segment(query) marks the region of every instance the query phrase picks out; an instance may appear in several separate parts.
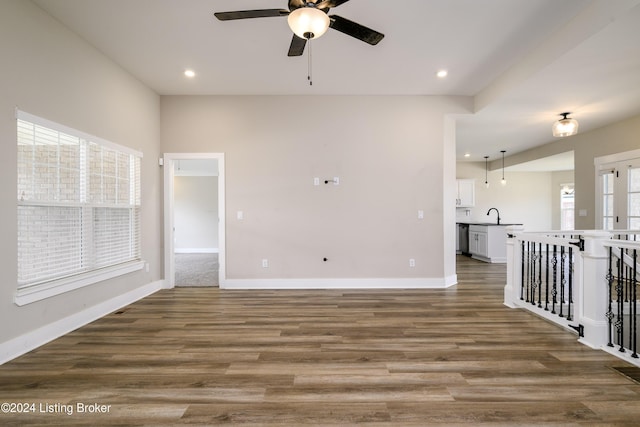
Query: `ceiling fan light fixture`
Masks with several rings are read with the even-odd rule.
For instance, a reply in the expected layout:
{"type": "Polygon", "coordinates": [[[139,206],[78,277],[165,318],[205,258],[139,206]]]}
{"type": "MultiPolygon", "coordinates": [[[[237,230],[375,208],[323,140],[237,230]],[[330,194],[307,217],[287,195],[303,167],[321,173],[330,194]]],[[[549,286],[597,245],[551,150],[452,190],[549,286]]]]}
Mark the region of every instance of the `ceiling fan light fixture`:
{"type": "Polygon", "coordinates": [[[571,136],[577,134],[578,130],[578,121],[572,118],[567,117],[571,112],[566,112],[559,115],[563,118],[553,123],[552,132],[554,137],[564,137],[571,136]]]}
{"type": "Polygon", "coordinates": [[[321,37],[327,30],[330,24],[330,20],[327,14],[321,10],[317,9],[313,3],[309,3],[305,6],[294,10],[288,15],[288,24],[292,31],[299,37],[305,39],[312,39],[321,37]]]}

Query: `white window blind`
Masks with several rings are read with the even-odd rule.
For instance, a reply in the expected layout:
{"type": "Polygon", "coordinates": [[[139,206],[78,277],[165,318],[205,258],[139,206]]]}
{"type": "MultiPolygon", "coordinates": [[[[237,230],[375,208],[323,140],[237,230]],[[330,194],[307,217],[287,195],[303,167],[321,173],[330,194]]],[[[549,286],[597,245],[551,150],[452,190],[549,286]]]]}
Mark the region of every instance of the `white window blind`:
{"type": "Polygon", "coordinates": [[[29,114],[17,111],[18,219],[18,288],[21,289],[109,267],[140,260],[140,153],[29,114]]]}

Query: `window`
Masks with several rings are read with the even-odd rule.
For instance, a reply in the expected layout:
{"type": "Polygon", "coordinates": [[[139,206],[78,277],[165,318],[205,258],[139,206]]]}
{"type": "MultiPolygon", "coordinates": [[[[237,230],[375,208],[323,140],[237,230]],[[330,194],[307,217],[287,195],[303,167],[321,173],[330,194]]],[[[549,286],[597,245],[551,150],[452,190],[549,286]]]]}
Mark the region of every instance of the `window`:
{"type": "MultiPolygon", "coordinates": [[[[140,228],[140,153],[43,119],[18,111],[17,117],[18,211],[18,297],[21,290],[31,290],[45,285],[49,290],[53,284],[67,285],[81,278],[84,286],[88,274],[112,272],[111,277],[130,271],[133,265],[141,269],[140,228]]],[[[101,276],[89,283],[108,278],[101,276]]]]}

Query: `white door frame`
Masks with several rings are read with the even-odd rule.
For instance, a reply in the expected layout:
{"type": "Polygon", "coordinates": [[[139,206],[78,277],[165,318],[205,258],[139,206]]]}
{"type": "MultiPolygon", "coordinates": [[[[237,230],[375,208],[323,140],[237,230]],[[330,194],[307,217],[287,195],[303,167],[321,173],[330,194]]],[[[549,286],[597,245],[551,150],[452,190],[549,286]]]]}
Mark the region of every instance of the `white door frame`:
{"type": "Polygon", "coordinates": [[[175,269],[174,210],[174,183],[176,162],[180,160],[191,160],[214,159],[218,161],[218,213],[219,221],[218,225],[219,247],[219,283],[221,288],[226,278],[225,223],[225,170],[224,153],[165,153],[163,158],[164,172],[164,276],[165,288],[175,288],[175,269]]]}

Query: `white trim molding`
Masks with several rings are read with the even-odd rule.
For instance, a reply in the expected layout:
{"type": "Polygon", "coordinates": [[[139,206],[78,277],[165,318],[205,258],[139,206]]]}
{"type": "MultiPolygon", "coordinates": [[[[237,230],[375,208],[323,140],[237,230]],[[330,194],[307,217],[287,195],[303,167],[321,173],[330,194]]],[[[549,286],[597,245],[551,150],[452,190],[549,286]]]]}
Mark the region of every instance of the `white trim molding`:
{"type": "Polygon", "coordinates": [[[219,253],[219,249],[217,248],[176,248],[174,252],[174,253],[179,254],[210,254],[219,253]]]}
{"type": "Polygon", "coordinates": [[[343,278],[321,279],[227,279],[220,282],[221,289],[240,290],[248,290],[307,289],[442,289],[450,287],[457,284],[457,275],[440,278],[367,278],[359,279],[343,278]]]}
{"type": "Polygon", "coordinates": [[[41,284],[23,288],[16,291],[14,301],[16,305],[22,306],[86,286],[136,271],[142,270],[145,264],[145,261],[134,261],[125,264],[104,268],[41,284]]]}
{"type": "Polygon", "coordinates": [[[0,344],[0,365],[24,354],[98,319],[112,312],[137,301],[162,289],[164,285],[162,281],[156,281],[137,288],[124,294],[115,297],[67,317],[54,322],[35,330],[6,341],[0,344]]]}

